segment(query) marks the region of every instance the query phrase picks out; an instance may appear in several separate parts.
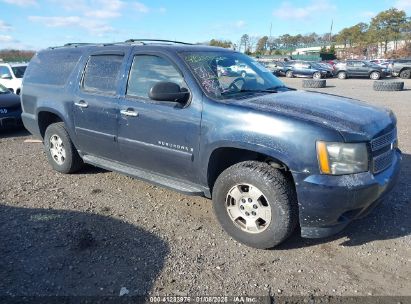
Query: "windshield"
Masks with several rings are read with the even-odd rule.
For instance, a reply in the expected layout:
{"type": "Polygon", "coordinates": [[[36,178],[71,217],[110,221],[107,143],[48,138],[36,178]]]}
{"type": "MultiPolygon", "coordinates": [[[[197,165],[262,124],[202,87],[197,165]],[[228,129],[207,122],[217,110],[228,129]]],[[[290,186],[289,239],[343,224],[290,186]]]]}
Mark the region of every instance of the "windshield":
{"type": "Polygon", "coordinates": [[[241,53],[222,51],[216,51],[206,52],[183,52],[182,57],[194,74],[207,96],[216,99],[221,99],[230,98],[239,94],[247,94],[261,92],[274,93],[276,89],[284,87],[283,83],[268,70],[263,66],[249,57],[241,53]]]}
{"type": "Polygon", "coordinates": [[[0,84],[0,94],[10,93],[10,92],[7,88],[0,84]]]}
{"type": "Polygon", "coordinates": [[[23,78],[24,74],[25,71],[27,66],[16,66],[12,67],[13,72],[16,78],[23,78]]]}

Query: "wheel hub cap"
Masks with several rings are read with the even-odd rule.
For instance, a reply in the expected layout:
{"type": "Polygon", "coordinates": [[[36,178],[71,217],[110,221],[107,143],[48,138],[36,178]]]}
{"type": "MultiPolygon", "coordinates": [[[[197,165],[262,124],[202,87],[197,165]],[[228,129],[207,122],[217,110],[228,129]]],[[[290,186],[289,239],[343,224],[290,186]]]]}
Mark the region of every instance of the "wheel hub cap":
{"type": "Polygon", "coordinates": [[[66,157],[66,153],[64,145],[62,140],[58,135],[54,134],[50,138],[49,142],[50,146],[49,150],[51,155],[53,159],[57,164],[62,165],[65,161],[66,157]]]}
{"type": "Polygon", "coordinates": [[[226,197],[226,207],[230,218],[237,227],[249,233],[259,233],[265,230],[271,222],[271,208],[264,194],[257,188],[249,184],[240,184],[231,188],[226,197]]]}

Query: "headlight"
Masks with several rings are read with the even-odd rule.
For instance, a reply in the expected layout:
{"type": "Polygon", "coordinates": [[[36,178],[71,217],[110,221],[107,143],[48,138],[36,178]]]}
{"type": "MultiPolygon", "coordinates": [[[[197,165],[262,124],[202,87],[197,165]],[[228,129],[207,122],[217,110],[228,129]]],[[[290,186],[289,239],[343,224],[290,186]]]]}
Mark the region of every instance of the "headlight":
{"type": "Polygon", "coordinates": [[[350,174],[368,171],[369,160],[367,147],[365,143],[345,143],[329,142],[317,141],[317,154],[320,170],[322,174],[341,175],[346,174],[350,174]]]}

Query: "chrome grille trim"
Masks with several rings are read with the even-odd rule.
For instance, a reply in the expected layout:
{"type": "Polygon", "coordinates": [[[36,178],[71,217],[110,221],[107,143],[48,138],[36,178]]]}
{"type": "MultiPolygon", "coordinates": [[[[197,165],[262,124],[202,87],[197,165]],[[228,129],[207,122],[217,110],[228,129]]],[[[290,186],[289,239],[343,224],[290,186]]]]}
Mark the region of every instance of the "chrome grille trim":
{"type": "Polygon", "coordinates": [[[372,152],[377,151],[391,144],[395,140],[397,136],[397,131],[395,127],[392,131],[374,139],[371,142],[371,150],[374,151],[372,152]]]}
{"type": "Polygon", "coordinates": [[[390,149],[390,150],[373,158],[373,171],[374,173],[378,173],[383,171],[389,167],[390,167],[393,161],[394,153],[395,151],[390,149]]]}

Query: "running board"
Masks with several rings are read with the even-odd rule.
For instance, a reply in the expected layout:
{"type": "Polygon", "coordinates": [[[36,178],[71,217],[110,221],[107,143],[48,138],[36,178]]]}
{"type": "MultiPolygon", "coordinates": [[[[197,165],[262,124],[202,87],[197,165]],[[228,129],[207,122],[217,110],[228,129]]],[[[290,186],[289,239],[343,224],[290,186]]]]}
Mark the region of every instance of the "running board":
{"type": "Polygon", "coordinates": [[[128,176],[149,182],[169,189],[174,190],[187,195],[198,196],[204,196],[207,191],[206,189],[201,189],[201,186],[193,185],[174,179],[133,167],[127,166],[117,162],[111,161],[98,157],[90,155],[83,155],[82,157],[84,162],[107,170],[112,171],[118,172],[128,176]]]}

